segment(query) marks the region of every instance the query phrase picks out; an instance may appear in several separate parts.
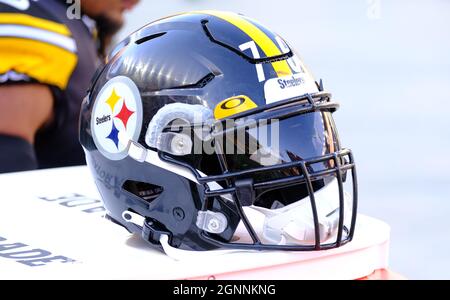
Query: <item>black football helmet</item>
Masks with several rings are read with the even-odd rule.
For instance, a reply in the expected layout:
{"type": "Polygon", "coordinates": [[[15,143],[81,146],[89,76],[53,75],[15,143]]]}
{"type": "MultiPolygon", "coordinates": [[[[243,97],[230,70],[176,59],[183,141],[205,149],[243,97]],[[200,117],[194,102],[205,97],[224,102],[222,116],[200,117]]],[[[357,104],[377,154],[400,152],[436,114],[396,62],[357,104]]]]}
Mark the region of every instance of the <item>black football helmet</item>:
{"type": "Polygon", "coordinates": [[[209,250],[221,248],[260,250],[320,250],[338,247],[352,240],[357,214],[357,180],[352,151],[342,148],[332,116],[338,105],[313,77],[293,49],[278,35],[250,18],[234,13],[215,11],[201,11],[176,15],[153,22],[129,36],[112,51],[105,66],[99,70],[83,103],[80,120],[80,141],[86,152],[86,159],[106,208],[108,218],[132,232],[140,234],[151,245],[160,248],[162,236],[173,247],[185,250],[209,250]]]}

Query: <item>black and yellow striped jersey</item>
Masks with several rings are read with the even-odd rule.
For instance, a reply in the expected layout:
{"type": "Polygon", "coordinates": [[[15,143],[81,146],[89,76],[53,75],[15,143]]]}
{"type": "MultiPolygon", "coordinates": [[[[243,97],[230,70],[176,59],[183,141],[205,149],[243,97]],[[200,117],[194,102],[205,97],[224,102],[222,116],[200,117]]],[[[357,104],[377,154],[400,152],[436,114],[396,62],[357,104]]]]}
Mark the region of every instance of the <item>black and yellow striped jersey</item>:
{"type": "Polygon", "coordinates": [[[90,79],[100,63],[95,35],[95,24],[85,16],[80,19],[68,19],[67,14],[67,5],[65,0],[0,0],[0,84],[11,84],[23,82],[37,82],[50,86],[54,96],[54,118],[51,124],[39,131],[35,138],[35,149],[40,168],[84,164],[84,156],[78,142],[77,132],[79,109],[83,98],[89,85],[90,79]]]}

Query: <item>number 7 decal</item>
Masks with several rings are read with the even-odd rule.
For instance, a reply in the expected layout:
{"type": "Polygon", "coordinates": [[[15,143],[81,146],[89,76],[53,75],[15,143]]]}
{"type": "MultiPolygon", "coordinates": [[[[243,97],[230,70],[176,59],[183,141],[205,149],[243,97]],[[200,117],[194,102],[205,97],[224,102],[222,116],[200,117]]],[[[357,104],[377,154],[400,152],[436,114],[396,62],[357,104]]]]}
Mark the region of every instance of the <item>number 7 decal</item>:
{"type": "MultiPolygon", "coordinates": [[[[254,58],[257,59],[258,59],[261,57],[256,44],[255,41],[252,40],[252,41],[245,43],[239,46],[240,50],[243,51],[250,49],[254,58]]],[[[265,76],[263,67],[261,63],[257,63],[259,64],[256,64],[256,69],[259,82],[261,82],[265,81],[265,76]]]]}
{"type": "MultiPolygon", "coordinates": [[[[286,60],[291,69],[296,73],[305,73],[305,71],[301,61],[296,55],[294,55],[286,60]]],[[[241,44],[239,47],[241,51],[245,51],[250,49],[254,58],[257,59],[261,58],[258,48],[254,40],[241,44]]],[[[275,37],[276,41],[278,45],[281,50],[282,54],[286,54],[291,51],[288,45],[278,36],[275,37]]],[[[259,82],[262,82],[266,80],[262,63],[257,63],[259,64],[255,64],[258,78],[259,82]]]]}

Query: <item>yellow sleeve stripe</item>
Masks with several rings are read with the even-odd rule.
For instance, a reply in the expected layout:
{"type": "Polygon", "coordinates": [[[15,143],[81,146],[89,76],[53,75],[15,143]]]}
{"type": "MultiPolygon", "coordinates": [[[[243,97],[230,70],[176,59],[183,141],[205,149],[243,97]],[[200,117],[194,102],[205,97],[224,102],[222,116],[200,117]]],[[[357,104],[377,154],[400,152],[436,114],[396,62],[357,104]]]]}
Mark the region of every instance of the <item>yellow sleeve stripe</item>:
{"type": "MultiPolygon", "coordinates": [[[[253,40],[257,43],[257,44],[263,51],[267,57],[271,57],[281,55],[283,54],[271,38],[270,38],[262,31],[256,26],[249,21],[241,17],[237,14],[229,12],[209,11],[199,11],[194,13],[200,13],[212,15],[222,19],[232,24],[237,27],[244,32],[253,40]]],[[[278,76],[279,77],[291,75],[292,71],[289,66],[285,60],[283,61],[273,62],[272,65],[278,76]]]]}
{"type": "Polygon", "coordinates": [[[37,28],[49,31],[60,34],[66,36],[71,36],[71,33],[69,29],[66,25],[51,21],[36,17],[24,14],[18,13],[0,13],[0,24],[11,24],[28,26],[37,28]]]}
{"type": "Polygon", "coordinates": [[[10,25],[8,24],[4,25],[0,24],[0,38],[7,37],[21,38],[28,39],[36,40],[47,43],[55,45],[72,52],[76,52],[77,48],[76,41],[71,37],[66,36],[45,30],[33,27],[28,26],[16,25],[10,25]]]}
{"type": "Polygon", "coordinates": [[[24,74],[42,83],[56,86],[63,90],[66,89],[73,72],[75,70],[78,60],[77,55],[54,45],[34,40],[15,38],[0,38],[0,45],[0,74],[5,74],[9,71],[14,71],[21,74],[24,74]]]}

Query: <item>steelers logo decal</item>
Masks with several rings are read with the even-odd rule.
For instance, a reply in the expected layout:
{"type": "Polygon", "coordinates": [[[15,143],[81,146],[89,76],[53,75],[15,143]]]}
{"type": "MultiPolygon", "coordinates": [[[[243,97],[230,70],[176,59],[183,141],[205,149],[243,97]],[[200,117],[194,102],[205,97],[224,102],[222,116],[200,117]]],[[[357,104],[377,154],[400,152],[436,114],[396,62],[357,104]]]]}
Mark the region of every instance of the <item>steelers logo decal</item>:
{"type": "Polygon", "coordinates": [[[130,141],[138,141],[142,125],[142,103],[139,91],[137,87],[133,81],[127,77],[119,76],[109,81],[102,89],[98,95],[93,108],[91,124],[92,133],[95,144],[101,153],[108,158],[114,160],[120,160],[126,157],[130,141]]]}

